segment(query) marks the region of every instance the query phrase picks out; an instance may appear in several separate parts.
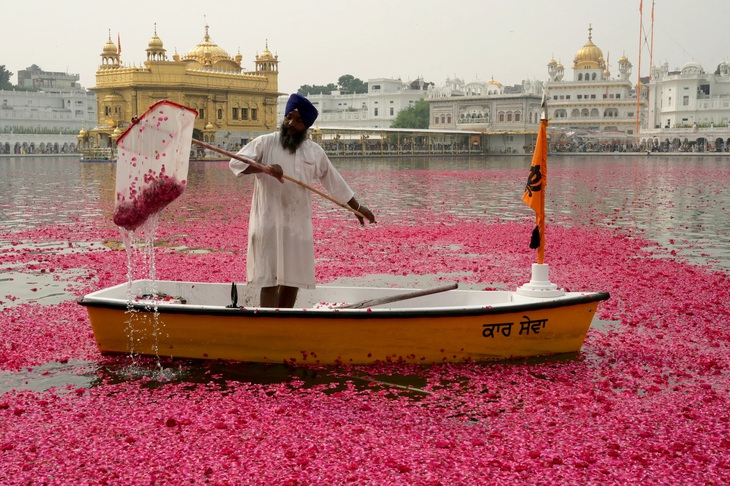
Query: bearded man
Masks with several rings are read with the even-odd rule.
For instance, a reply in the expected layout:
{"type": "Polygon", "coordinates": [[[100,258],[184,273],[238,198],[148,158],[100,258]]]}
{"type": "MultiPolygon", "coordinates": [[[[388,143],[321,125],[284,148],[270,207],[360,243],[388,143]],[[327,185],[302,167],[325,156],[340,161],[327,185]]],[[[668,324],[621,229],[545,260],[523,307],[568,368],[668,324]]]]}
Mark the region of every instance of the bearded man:
{"type": "MultiPolygon", "coordinates": [[[[249,222],[247,261],[247,284],[261,288],[260,307],[292,308],[295,304],[299,288],[315,288],[315,280],[311,193],[306,188],[282,179],[283,174],[310,186],[314,180],[319,180],[332,198],[338,201],[346,201],[349,206],[364,215],[370,223],[376,222],[373,213],[357,201],[353,192],[332,164],[322,147],[307,137],[307,132],[318,116],[316,108],[303,96],[292,94],[287,102],[284,119],[279,131],[256,138],[239,151],[239,155],[269,167],[267,172],[235,159],[231,159],[229,166],[236,176],[254,174],[254,189],[249,222]]],[[[359,223],[364,225],[364,219],[358,216],[359,223]]]]}

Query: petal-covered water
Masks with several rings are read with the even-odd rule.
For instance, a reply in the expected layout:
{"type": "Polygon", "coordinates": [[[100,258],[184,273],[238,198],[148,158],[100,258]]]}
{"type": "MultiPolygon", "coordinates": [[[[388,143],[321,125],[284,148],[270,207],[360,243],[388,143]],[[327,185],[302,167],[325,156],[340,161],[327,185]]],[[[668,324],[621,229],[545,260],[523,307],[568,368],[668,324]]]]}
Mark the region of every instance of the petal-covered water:
{"type": "MultiPolygon", "coordinates": [[[[84,308],[74,302],[79,295],[126,281],[126,255],[112,217],[114,206],[114,165],[0,158],[0,484],[721,484],[730,482],[729,298],[730,198],[723,186],[730,158],[593,157],[551,158],[549,176],[546,262],[553,282],[568,290],[608,290],[612,298],[599,306],[598,318],[613,324],[593,326],[579,356],[523,362],[422,367],[396,364],[328,369],[286,367],[100,357],[84,308]]],[[[521,198],[530,158],[488,159],[335,161],[362,201],[375,212],[378,224],[362,228],[349,213],[315,196],[317,280],[408,285],[447,280],[472,288],[513,288],[528,281],[535,254],[528,246],[535,218],[521,198]]],[[[185,193],[160,214],[155,257],[157,278],[216,282],[244,280],[250,182],[234,178],[224,163],[192,164],[185,193]]]]}

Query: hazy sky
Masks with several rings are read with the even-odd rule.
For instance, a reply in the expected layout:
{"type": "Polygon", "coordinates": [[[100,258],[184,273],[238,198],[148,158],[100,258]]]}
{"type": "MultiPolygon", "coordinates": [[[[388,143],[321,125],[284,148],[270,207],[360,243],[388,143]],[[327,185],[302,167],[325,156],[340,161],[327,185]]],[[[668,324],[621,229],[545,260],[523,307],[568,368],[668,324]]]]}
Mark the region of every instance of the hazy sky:
{"type": "MultiPolygon", "coordinates": [[[[411,80],[419,76],[440,86],[449,77],[459,77],[466,81],[494,79],[506,85],[520,84],[523,79],[546,80],[546,64],[553,57],[566,67],[566,79],[572,79],[572,61],[577,51],[587,42],[589,24],[593,25],[593,41],[602,51],[614,76],[618,74],[617,61],[624,53],[634,65],[632,79],[637,77],[640,27],[639,0],[482,0],[438,1],[366,0],[362,1],[332,0],[289,1],[221,0],[198,1],[182,0],[125,0],[120,2],[4,0],[0,8],[0,65],[14,73],[35,63],[45,70],[80,74],[82,86],[95,86],[95,73],[101,61],[100,54],[110,32],[115,43],[120,35],[124,65],[141,65],[146,58],[145,49],[156,28],[170,59],[176,50],[182,56],[203,40],[205,23],[209,25],[211,40],[233,56],[240,50],[245,70],[254,71],[254,56],[264,50],[267,40],[270,51],[280,57],[279,91],[295,92],[302,84],[334,84],[341,75],[350,74],[363,80],[381,77],[411,80]]],[[[730,58],[729,0],[657,0],[655,6],[654,65],[667,61],[671,70],[693,60],[701,63],[706,71],[714,71],[719,63],[730,58]]],[[[641,75],[648,75],[651,0],[644,0],[644,27],[647,44],[642,54],[641,75]]]]}

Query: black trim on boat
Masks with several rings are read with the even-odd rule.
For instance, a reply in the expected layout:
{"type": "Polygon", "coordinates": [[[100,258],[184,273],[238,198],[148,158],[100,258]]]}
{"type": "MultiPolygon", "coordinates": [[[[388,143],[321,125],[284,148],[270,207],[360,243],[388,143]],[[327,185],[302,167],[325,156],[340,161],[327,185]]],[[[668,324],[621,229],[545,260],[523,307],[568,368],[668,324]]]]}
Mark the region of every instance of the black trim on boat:
{"type": "Polygon", "coordinates": [[[83,297],[76,302],[80,305],[91,307],[124,310],[134,310],[140,312],[157,312],[162,314],[204,315],[211,316],[261,318],[293,318],[306,319],[310,318],[323,319],[384,319],[438,317],[451,317],[500,314],[516,312],[526,312],[544,309],[564,307],[606,300],[610,298],[609,292],[595,292],[573,297],[515,305],[492,307],[471,307],[436,308],[432,309],[414,308],[394,309],[372,313],[365,309],[347,310],[317,310],[297,308],[291,309],[282,309],[249,307],[227,308],[222,306],[202,308],[188,304],[168,304],[162,303],[155,307],[148,304],[121,302],[104,302],[93,299],[88,301],[83,297]]]}

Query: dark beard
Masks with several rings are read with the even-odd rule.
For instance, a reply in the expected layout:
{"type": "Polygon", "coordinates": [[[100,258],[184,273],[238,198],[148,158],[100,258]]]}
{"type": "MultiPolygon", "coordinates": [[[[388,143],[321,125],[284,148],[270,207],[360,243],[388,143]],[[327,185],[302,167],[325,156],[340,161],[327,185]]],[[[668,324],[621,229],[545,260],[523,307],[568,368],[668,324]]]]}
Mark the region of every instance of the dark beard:
{"type": "Polygon", "coordinates": [[[289,150],[293,154],[306,138],[307,134],[306,131],[296,134],[290,135],[286,126],[282,124],[280,131],[280,135],[282,147],[289,150]]]}

